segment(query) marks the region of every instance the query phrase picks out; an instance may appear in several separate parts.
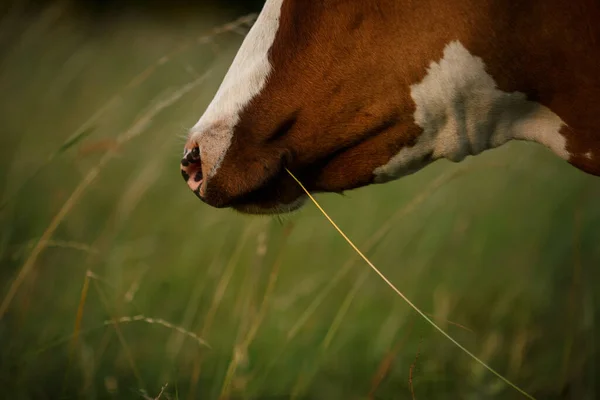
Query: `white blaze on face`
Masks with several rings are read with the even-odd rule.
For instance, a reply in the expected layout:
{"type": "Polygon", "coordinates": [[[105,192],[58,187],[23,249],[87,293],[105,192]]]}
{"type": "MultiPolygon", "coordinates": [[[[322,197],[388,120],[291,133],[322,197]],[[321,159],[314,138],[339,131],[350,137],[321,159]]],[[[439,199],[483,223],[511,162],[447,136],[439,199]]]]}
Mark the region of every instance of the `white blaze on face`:
{"type": "Polygon", "coordinates": [[[202,162],[211,167],[206,178],[210,178],[217,170],[231,143],[234,128],[239,120],[239,114],[244,108],[263,88],[271,71],[271,67],[268,57],[268,53],[274,41],[279,25],[279,18],[283,0],[267,0],[260,14],[244,40],[214,98],[200,119],[191,130],[190,139],[199,144],[202,162]]]}
{"type": "Polygon", "coordinates": [[[455,162],[461,161],[468,155],[476,155],[487,149],[497,147],[512,139],[536,141],[546,146],[564,159],[568,159],[569,155],[565,149],[566,139],[558,132],[563,125],[560,118],[549,109],[541,104],[527,100],[525,94],[518,92],[508,93],[497,89],[496,82],[485,70],[485,66],[481,58],[471,55],[465,47],[456,40],[445,46],[443,57],[438,63],[432,62],[427,70],[427,74],[421,82],[411,86],[411,96],[416,106],[414,117],[415,123],[424,130],[414,146],[404,148],[387,163],[374,171],[376,182],[386,182],[414,172],[436,159],[445,158],[455,162]]]}

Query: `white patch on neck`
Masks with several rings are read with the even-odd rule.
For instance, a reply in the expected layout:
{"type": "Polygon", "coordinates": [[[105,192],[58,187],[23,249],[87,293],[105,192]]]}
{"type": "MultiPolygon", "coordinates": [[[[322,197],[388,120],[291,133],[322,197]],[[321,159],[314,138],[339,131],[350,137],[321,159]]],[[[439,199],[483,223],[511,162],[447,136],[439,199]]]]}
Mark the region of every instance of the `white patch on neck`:
{"type": "Polygon", "coordinates": [[[415,123],[422,128],[423,132],[414,146],[404,148],[387,163],[374,171],[376,182],[386,182],[415,172],[435,160],[445,158],[455,162],[462,161],[466,156],[478,154],[485,150],[500,146],[512,139],[530,140],[543,144],[564,159],[568,159],[569,155],[565,148],[566,140],[559,132],[563,124],[562,120],[548,108],[538,103],[527,100],[525,94],[518,92],[508,93],[497,89],[496,82],[486,71],[482,59],[472,55],[459,41],[453,41],[445,47],[443,57],[438,63],[432,62],[427,70],[427,74],[421,82],[411,86],[411,95],[416,105],[414,116],[415,123]]]}
{"type": "Polygon", "coordinates": [[[263,88],[272,69],[268,57],[268,53],[274,41],[279,25],[279,19],[283,0],[267,0],[260,14],[244,40],[215,96],[200,119],[191,130],[190,135],[191,139],[199,144],[203,162],[212,167],[207,178],[215,174],[231,143],[234,128],[239,121],[239,114],[244,108],[263,88]]]}
{"type": "Polygon", "coordinates": [[[592,151],[588,151],[584,156],[588,159],[591,160],[593,159],[593,155],[592,151]]]}

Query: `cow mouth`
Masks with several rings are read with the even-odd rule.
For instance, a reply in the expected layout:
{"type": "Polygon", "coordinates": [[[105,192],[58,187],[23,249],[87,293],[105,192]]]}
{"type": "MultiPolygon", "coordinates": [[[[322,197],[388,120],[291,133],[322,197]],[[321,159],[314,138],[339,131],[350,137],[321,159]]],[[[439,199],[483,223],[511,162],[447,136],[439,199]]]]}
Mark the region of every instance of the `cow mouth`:
{"type": "Polygon", "coordinates": [[[240,196],[233,200],[229,206],[235,210],[243,214],[266,215],[283,214],[292,212],[297,210],[303,206],[307,199],[306,195],[284,168],[258,187],[247,193],[240,196]]]}

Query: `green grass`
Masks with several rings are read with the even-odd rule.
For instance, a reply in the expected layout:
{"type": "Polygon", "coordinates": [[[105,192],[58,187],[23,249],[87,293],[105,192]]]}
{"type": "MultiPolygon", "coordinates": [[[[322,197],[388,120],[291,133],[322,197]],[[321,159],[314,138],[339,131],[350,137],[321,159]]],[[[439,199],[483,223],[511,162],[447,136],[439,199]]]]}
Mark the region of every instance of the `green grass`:
{"type": "MultiPolygon", "coordinates": [[[[176,23],[124,18],[103,29],[92,28],[63,9],[52,9],[31,19],[7,15],[0,26],[3,40],[11,39],[0,64],[1,112],[0,296],[5,299],[23,266],[30,266],[0,322],[0,389],[9,399],[48,398],[156,398],[164,387],[161,398],[194,398],[399,399],[424,399],[517,399],[519,395],[473,361],[424,322],[368,268],[312,205],[284,218],[249,217],[204,206],[189,192],[179,176],[178,163],[187,129],[195,123],[210,100],[242,39],[239,33],[221,33],[210,41],[173,50],[238,16],[208,12],[176,23]],[[82,327],[77,342],[72,340],[76,322],[82,327]],[[141,314],[147,319],[126,321],[141,314]]],[[[591,399],[598,395],[596,324],[600,303],[594,294],[600,284],[600,185],[598,179],[579,172],[537,145],[513,143],[459,164],[440,162],[400,181],[350,192],[344,197],[323,194],[317,198],[346,233],[404,294],[467,348],[520,387],[540,399],[591,399]]]]}

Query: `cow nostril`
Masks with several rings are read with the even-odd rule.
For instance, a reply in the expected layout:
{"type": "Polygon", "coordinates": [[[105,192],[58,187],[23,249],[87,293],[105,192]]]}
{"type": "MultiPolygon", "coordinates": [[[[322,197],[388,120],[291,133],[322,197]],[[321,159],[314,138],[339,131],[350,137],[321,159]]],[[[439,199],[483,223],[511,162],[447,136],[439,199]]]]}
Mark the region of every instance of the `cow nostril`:
{"type": "Polygon", "coordinates": [[[197,197],[201,198],[202,184],[203,177],[200,159],[200,152],[197,146],[191,149],[187,149],[181,161],[181,174],[184,180],[197,197]]]}
{"type": "Polygon", "coordinates": [[[194,181],[197,182],[201,182],[202,178],[202,173],[201,169],[199,169],[195,172],[194,177],[194,181]]]}
{"type": "Polygon", "coordinates": [[[182,160],[182,165],[187,167],[190,164],[194,164],[199,162],[200,160],[200,153],[198,145],[190,150],[186,151],[182,160]]]}

